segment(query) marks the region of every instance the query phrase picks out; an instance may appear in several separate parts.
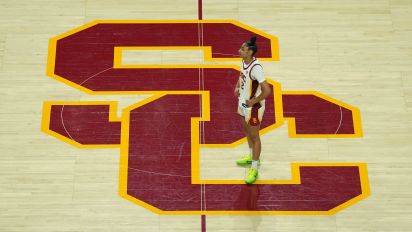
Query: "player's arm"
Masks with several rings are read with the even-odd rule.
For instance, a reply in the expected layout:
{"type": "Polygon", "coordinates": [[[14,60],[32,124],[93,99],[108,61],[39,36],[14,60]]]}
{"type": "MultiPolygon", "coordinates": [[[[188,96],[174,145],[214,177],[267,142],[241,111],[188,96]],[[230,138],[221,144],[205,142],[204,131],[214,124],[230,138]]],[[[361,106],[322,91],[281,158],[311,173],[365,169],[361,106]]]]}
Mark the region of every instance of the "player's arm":
{"type": "Polygon", "coordinates": [[[261,88],[262,92],[260,95],[255,98],[254,103],[260,102],[262,100],[268,97],[271,93],[271,89],[269,85],[265,79],[262,83],[260,83],[261,88]]]}
{"type": "Polygon", "coordinates": [[[261,86],[261,91],[262,91],[260,95],[251,99],[249,104],[247,105],[251,106],[259,102],[268,97],[271,93],[271,88],[266,80],[266,79],[263,72],[263,68],[259,65],[258,65],[253,68],[252,73],[251,73],[254,78],[254,79],[258,81],[260,86],[261,86]]]}
{"type": "Polygon", "coordinates": [[[240,82],[241,76],[239,76],[236,86],[234,92],[234,94],[237,98],[240,94],[239,91],[240,86],[240,82]]]}
{"type": "Polygon", "coordinates": [[[234,88],[239,88],[240,86],[240,81],[241,77],[239,76],[236,87],[234,88]]]}

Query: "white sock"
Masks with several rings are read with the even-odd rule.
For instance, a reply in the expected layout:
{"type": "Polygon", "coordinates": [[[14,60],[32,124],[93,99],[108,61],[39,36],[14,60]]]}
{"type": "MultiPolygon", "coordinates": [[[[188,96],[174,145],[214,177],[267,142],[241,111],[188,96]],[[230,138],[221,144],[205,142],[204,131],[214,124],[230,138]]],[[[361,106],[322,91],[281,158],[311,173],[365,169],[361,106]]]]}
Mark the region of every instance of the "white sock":
{"type": "Polygon", "coordinates": [[[253,168],[257,170],[258,168],[258,161],[256,160],[252,160],[252,168],[253,168]]]}
{"type": "Polygon", "coordinates": [[[249,148],[250,152],[250,156],[253,156],[253,149],[251,148],[249,148]]]}

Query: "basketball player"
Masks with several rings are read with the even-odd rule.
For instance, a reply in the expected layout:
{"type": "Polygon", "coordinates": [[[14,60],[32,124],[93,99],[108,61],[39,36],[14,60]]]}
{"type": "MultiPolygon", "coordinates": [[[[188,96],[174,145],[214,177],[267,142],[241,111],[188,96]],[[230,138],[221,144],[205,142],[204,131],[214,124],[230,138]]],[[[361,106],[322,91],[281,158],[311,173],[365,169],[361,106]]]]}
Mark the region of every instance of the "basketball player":
{"type": "Polygon", "coordinates": [[[250,153],[243,158],[236,161],[238,165],[244,165],[251,164],[248,175],[244,181],[248,184],[252,184],[256,181],[258,174],[258,163],[260,164],[261,143],[259,135],[260,126],[265,108],[265,100],[271,93],[271,89],[264,76],[263,69],[259,62],[254,56],[257,52],[256,37],[252,37],[249,41],[245,42],[238,51],[242,61],[240,76],[234,92],[239,99],[238,106],[238,113],[241,115],[242,119],[243,128],[246,134],[250,153]]]}

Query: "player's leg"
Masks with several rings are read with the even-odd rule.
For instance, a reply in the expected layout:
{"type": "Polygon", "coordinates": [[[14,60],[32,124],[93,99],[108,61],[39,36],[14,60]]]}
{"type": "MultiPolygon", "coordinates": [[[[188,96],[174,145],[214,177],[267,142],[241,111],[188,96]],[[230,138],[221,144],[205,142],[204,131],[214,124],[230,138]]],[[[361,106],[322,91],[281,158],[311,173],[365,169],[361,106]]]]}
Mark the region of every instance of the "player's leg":
{"type": "Polygon", "coordinates": [[[252,140],[249,134],[248,127],[244,117],[242,115],[241,122],[242,120],[242,125],[245,133],[247,137],[248,145],[250,153],[249,154],[251,157],[253,154],[253,150],[252,152],[253,145],[252,140]]]}
{"type": "Polygon", "coordinates": [[[251,119],[250,119],[248,124],[247,125],[247,131],[249,132],[249,136],[252,141],[253,154],[252,156],[253,160],[257,160],[256,161],[260,160],[261,146],[260,136],[259,134],[261,122],[265,109],[265,105],[263,105],[256,109],[252,109],[251,115],[251,119]]]}
{"type": "Polygon", "coordinates": [[[251,138],[253,146],[253,154],[252,158],[251,167],[249,170],[248,175],[244,181],[248,184],[252,184],[257,180],[258,174],[258,164],[260,156],[261,148],[261,144],[259,134],[260,124],[256,125],[250,125],[249,123],[248,127],[249,135],[251,138]]]}
{"type": "Polygon", "coordinates": [[[260,159],[261,147],[261,143],[259,134],[260,128],[260,124],[259,124],[255,126],[251,125],[248,125],[249,137],[251,138],[252,142],[253,153],[252,158],[257,161],[260,159]]]}
{"type": "Polygon", "coordinates": [[[238,114],[240,115],[242,126],[247,138],[249,150],[249,154],[245,155],[243,158],[236,160],[236,163],[239,165],[244,165],[251,164],[252,160],[253,151],[252,150],[253,144],[251,139],[249,135],[247,124],[245,116],[246,115],[247,117],[247,113],[243,108],[239,107],[238,110],[238,114]]]}
{"type": "Polygon", "coordinates": [[[250,113],[250,118],[248,121],[248,126],[247,124],[249,135],[252,141],[253,154],[252,159],[252,165],[249,171],[248,175],[245,181],[249,184],[253,184],[257,179],[258,173],[258,163],[260,158],[261,148],[261,144],[259,132],[260,130],[261,119],[263,115],[264,108],[260,107],[253,107],[250,113]]]}

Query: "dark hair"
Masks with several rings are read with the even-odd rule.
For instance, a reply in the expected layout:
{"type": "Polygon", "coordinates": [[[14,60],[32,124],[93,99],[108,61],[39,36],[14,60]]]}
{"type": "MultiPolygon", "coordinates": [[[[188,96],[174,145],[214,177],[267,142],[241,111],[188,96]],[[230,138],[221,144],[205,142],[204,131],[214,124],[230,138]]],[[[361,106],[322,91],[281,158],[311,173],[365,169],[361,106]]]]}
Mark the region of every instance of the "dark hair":
{"type": "Polygon", "coordinates": [[[252,56],[255,55],[256,51],[257,53],[256,37],[257,36],[252,36],[250,40],[246,42],[246,44],[248,48],[249,49],[253,51],[252,56]]]}

